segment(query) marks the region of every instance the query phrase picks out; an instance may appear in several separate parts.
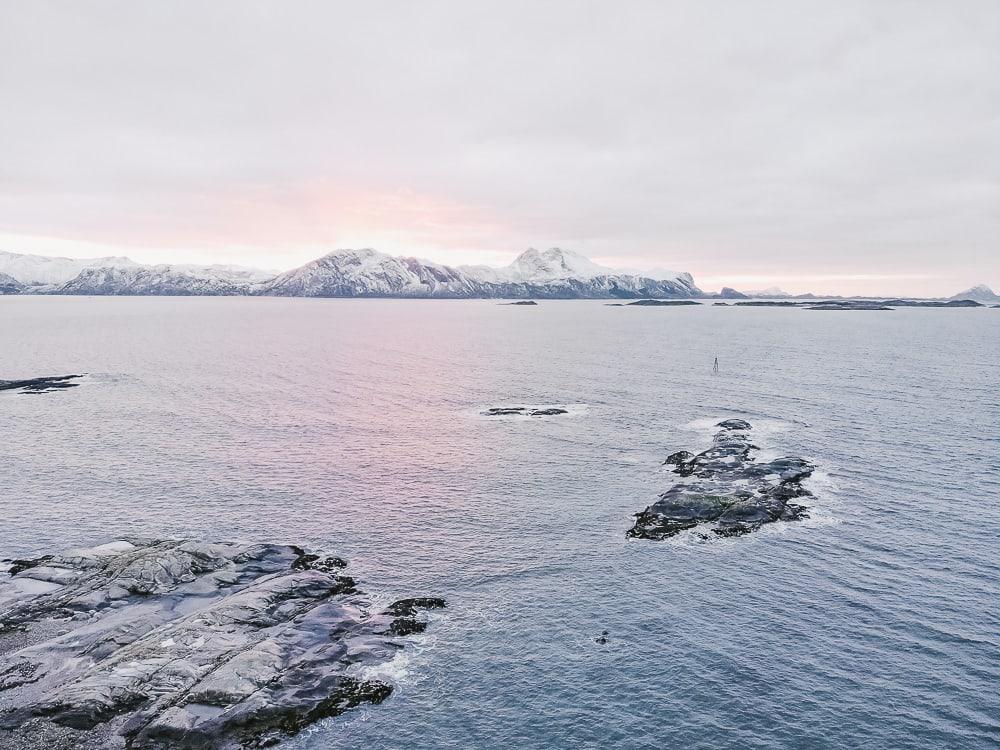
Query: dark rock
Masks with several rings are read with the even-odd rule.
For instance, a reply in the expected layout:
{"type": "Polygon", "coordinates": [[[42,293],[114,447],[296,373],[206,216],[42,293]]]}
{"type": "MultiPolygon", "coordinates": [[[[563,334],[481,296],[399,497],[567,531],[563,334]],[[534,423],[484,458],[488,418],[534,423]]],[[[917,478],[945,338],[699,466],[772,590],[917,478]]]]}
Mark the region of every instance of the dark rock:
{"type": "Polygon", "coordinates": [[[976,301],[968,299],[956,300],[922,300],[900,299],[894,299],[890,300],[885,300],[883,304],[895,307],[919,307],[942,308],[970,308],[983,307],[984,305],[976,301]]]}
{"type": "Polygon", "coordinates": [[[17,559],[9,561],[4,561],[10,563],[7,573],[12,576],[24,571],[42,564],[52,559],[52,555],[47,555],[38,558],[25,560],[23,559],[17,559]]]}
{"type": "Polygon", "coordinates": [[[745,420],[733,418],[735,419],[728,419],[721,422],[716,425],[724,430],[748,430],[752,429],[752,425],[745,420]]]}
{"type": "Polygon", "coordinates": [[[514,306],[536,306],[537,302],[530,300],[523,300],[507,303],[501,303],[504,304],[514,306]]]}
{"type": "Polygon", "coordinates": [[[685,463],[695,455],[687,450],[681,450],[670,455],[664,460],[664,465],[679,465],[685,463]]]}
{"type": "Polygon", "coordinates": [[[415,598],[402,599],[394,602],[387,608],[387,612],[395,616],[415,616],[420,610],[439,609],[446,607],[447,604],[445,599],[437,597],[417,597],[415,598]]]}
{"type": "Polygon", "coordinates": [[[265,747],[321,718],[339,714],[362,703],[380,703],[393,690],[387,683],[359,678],[357,669],[389,661],[403,644],[396,638],[424,630],[428,624],[416,618],[419,610],[446,606],[441,598],[402,599],[374,615],[337,557],[321,557],[291,545],[207,543],[131,540],[14,563],[14,576],[0,580],[0,747],[49,749],[51,737],[74,738],[73,747],[149,749],[190,748],[220,749],[265,747]]]}
{"type": "Polygon", "coordinates": [[[569,410],[559,407],[543,407],[533,408],[516,406],[518,407],[491,407],[482,413],[486,416],[549,416],[563,414],[567,414],[569,410]]]}
{"type": "Polygon", "coordinates": [[[633,302],[627,303],[627,306],[678,306],[699,305],[699,302],[692,300],[675,300],[653,299],[641,299],[633,302]]]}
{"type": "Polygon", "coordinates": [[[749,295],[743,293],[729,287],[723,287],[718,296],[723,299],[750,299],[749,295]]]}
{"type": "Polygon", "coordinates": [[[82,375],[65,375],[63,376],[52,376],[35,378],[23,380],[0,380],[0,390],[20,390],[24,393],[42,393],[74,387],[80,385],[69,381],[80,378],[82,375]]]}
{"type": "Polygon", "coordinates": [[[858,311],[890,311],[895,309],[878,303],[856,302],[837,302],[835,303],[825,303],[817,305],[806,306],[804,309],[810,310],[823,311],[851,310],[858,311]]]}
{"type": "Polygon", "coordinates": [[[764,524],[780,520],[795,520],[806,517],[806,509],[794,501],[812,494],[801,485],[815,469],[808,461],[797,457],[783,457],[759,464],[751,454],[758,449],[750,441],[748,433],[752,426],[744,420],[732,419],[719,423],[720,431],[715,435],[710,448],[696,455],[683,450],[671,455],[665,463],[674,465],[673,472],[685,478],[662,493],[657,501],[636,515],[636,522],[627,532],[626,536],[650,539],[662,539],[703,524],[711,524],[711,531],[718,536],[735,536],[753,531],[764,524]]]}
{"type": "Polygon", "coordinates": [[[715,302],[714,301],[713,306],[730,306],[729,303],[723,302],[715,302]]]}
{"type": "Polygon", "coordinates": [[[527,410],[525,407],[491,407],[486,410],[485,415],[490,416],[524,415],[527,410]]]}

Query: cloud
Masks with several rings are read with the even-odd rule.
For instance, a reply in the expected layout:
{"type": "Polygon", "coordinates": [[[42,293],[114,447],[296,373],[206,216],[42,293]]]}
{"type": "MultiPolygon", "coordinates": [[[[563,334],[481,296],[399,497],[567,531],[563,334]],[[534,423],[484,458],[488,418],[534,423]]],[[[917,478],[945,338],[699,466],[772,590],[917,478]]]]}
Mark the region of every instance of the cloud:
{"type": "Polygon", "coordinates": [[[892,291],[941,292],[977,281],[1000,281],[1000,7],[994,2],[677,2],[423,3],[255,2],[0,2],[0,232],[13,237],[48,237],[135,249],[150,259],[263,259],[268,266],[291,266],[319,248],[365,244],[457,262],[501,259],[531,245],[567,245],[614,265],[682,267],[704,277],[897,275],[892,291]]]}

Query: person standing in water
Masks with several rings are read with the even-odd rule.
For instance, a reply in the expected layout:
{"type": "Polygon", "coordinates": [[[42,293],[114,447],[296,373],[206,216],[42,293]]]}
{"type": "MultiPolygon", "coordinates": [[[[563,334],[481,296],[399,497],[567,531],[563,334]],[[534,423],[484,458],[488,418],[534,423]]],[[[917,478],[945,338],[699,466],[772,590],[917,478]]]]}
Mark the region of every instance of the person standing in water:
{"type": "Polygon", "coordinates": [[[719,373],[719,362],[718,357],[715,357],[714,361],[713,370],[713,374],[718,375],[719,373]]]}

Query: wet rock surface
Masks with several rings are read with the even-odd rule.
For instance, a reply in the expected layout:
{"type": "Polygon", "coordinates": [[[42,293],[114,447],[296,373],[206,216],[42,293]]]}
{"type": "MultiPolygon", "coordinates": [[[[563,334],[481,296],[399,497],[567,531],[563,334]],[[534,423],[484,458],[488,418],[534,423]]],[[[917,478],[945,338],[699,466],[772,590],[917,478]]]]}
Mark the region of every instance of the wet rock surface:
{"type": "Polygon", "coordinates": [[[556,415],[567,414],[569,410],[559,407],[529,407],[514,406],[510,407],[491,407],[482,413],[486,416],[552,416],[556,415]]]}
{"type": "Polygon", "coordinates": [[[20,380],[0,380],[0,391],[9,390],[17,390],[26,394],[34,394],[45,393],[57,390],[75,387],[80,384],[71,381],[79,379],[82,375],[65,375],[61,376],[51,376],[20,380]]]}
{"type": "Polygon", "coordinates": [[[756,530],[765,524],[780,520],[789,521],[808,517],[805,507],[795,501],[812,495],[801,483],[812,474],[814,466],[799,457],[783,457],[758,463],[753,455],[758,449],[751,441],[752,425],[744,420],[732,419],[720,422],[711,447],[697,455],[685,450],[669,455],[664,463],[683,479],[660,495],[659,500],[636,515],[635,525],[626,532],[627,536],[648,539],[665,539],[685,530],[705,525],[705,536],[736,536],[756,530]]]}
{"type": "Polygon", "coordinates": [[[363,669],[389,661],[403,645],[400,638],[428,627],[420,612],[446,606],[442,598],[403,599],[375,611],[344,570],[341,558],[317,556],[291,545],[130,540],[29,560],[8,561],[9,574],[0,577],[0,747],[16,749],[43,748],[254,748],[270,746],[322,718],[336,715],[362,703],[380,703],[392,692],[392,685],[365,677],[363,669]]]}

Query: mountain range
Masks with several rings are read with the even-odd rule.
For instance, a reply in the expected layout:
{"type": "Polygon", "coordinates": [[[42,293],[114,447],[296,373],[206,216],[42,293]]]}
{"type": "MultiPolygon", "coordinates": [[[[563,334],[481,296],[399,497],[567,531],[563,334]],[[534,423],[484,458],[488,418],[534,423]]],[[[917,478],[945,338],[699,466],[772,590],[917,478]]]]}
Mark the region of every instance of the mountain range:
{"type": "MultiPolygon", "coordinates": [[[[392,256],[372,249],[338,250],[283,273],[232,265],[141,264],[122,256],[81,259],[0,252],[0,295],[27,294],[134,296],[247,296],[447,298],[576,299],[640,298],[773,299],[815,299],[813,294],[792,295],[778,288],[742,291],[727,287],[714,294],[701,291],[689,273],[659,270],[645,272],[604,267],[573,251],[555,248],[544,251],[528,249],[507,266],[464,265],[450,266],[412,257],[392,256]]],[[[986,285],[978,285],[949,298],[990,303],[1000,302],[1000,296],[986,285]]]]}
{"type": "Polygon", "coordinates": [[[371,249],[339,250],[280,274],[235,266],[145,265],[120,257],[80,260],[0,252],[0,294],[149,295],[246,295],[332,297],[525,298],[560,299],[585,298],[687,298],[703,294],[688,273],[657,272],[651,276],[603,267],[572,251],[555,248],[541,252],[529,248],[506,267],[474,266],[449,266],[409,257],[395,257],[371,249]]]}

